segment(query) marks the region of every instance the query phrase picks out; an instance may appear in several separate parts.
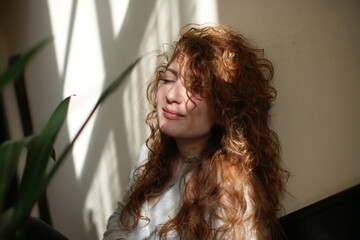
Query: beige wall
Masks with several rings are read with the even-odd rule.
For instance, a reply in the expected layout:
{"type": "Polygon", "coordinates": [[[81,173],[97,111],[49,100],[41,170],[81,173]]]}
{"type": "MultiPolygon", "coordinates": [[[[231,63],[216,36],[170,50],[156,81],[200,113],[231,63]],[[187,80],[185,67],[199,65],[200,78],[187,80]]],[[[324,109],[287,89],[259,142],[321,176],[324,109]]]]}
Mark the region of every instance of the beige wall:
{"type": "Polygon", "coordinates": [[[265,49],[265,54],[273,61],[275,68],[275,77],[274,82],[278,91],[278,97],[275,103],[273,124],[278,133],[282,143],[284,164],[292,175],[288,183],[288,190],[294,197],[287,196],[285,203],[287,212],[293,211],[345,189],[360,183],[360,164],[358,152],[360,148],[360,75],[359,61],[360,51],[360,2],[355,0],[337,1],[292,1],[278,0],[274,1],[250,0],[234,1],[224,0],[219,5],[219,19],[221,23],[229,24],[257,42],[258,46],[265,49]]]}
{"type": "MultiPolygon", "coordinates": [[[[245,0],[239,1],[231,0],[160,0],[104,1],[66,0],[18,1],[4,0],[0,5],[0,44],[4,43],[0,50],[10,55],[22,52],[46,36],[53,35],[54,40],[29,66],[26,72],[30,105],[35,128],[39,130],[55,106],[66,96],[75,93],[70,109],[69,118],[56,146],[58,150],[71,138],[102,89],[130,62],[139,55],[158,48],[161,43],[174,41],[177,37],[179,28],[189,22],[217,22],[229,24],[256,42],[275,65],[276,73],[274,83],[279,91],[273,112],[273,124],[281,139],[285,166],[293,174],[288,183],[288,189],[294,198],[288,196],[285,201],[286,212],[290,212],[356,184],[360,182],[360,164],[357,154],[360,144],[360,93],[360,69],[358,65],[360,34],[359,21],[360,4],[356,1],[326,1],[245,0]]],[[[126,187],[127,175],[139,147],[147,135],[143,122],[146,110],[144,102],[144,82],[150,77],[154,61],[154,57],[148,57],[137,67],[127,82],[99,111],[70,157],[49,187],[48,196],[55,227],[72,239],[100,239],[108,217],[126,187]]],[[[6,57],[1,56],[0,61],[4,62],[6,57]]]]}

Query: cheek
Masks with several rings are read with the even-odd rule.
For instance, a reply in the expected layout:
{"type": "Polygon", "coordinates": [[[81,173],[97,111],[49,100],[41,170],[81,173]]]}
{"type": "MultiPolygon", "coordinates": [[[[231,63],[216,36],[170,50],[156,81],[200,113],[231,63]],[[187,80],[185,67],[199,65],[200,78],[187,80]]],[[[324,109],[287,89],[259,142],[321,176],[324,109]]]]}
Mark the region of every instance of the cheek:
{"type": "Polygon", "coordinates": [[[156,102],[158,102],[158,100],[161,94],[160,88],[159,87],[156,93],[156,102]]]}
{"type": "Polygon", "coordinates": [[[186,107],[187,111],[200,111],[202,110],[198,110],[203,107],[203,102],[199,100],[192,98],[190,100],[190,98],[186,96],[185,99],[186,103],[186,107]]]}
{"type": "Polygon", "coordinates": [[[188,112],[192,112],[196,107],[194,103],[189,100],[186,102],[186,109],[188,112]]]}
{"type": "Polygon", "coordinates": [[[214,117],[211,113],[210,107],[206,104],[203,104],[202,114],[203,118],[202,118],[205,124],[208,126],[212,127],[214,124],[214,117]]]}
{"type": "Polygon", "coordinates": [[[159,85],[156,92],[156,96],[157,100],[160,100],[166,96],[166,94],[169,90],[169,86],[165,84],[159,84],[159,85]]]}
{"type": "Polygon", "coordinates": [[[156,98],[155,100],[157,104],[162,101],[162,100],[164,97],[164,91],[162,87],[159,87],[156,93],[156,98]]]}

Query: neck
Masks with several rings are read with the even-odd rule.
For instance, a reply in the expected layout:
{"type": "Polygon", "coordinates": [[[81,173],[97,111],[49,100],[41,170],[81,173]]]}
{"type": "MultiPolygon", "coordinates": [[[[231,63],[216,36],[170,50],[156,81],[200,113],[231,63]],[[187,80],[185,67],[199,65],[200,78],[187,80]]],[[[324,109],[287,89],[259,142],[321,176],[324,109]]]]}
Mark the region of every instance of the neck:
{"type": "Polygon", "coordinates": [[[179,153],[181,159],[184,160],[189,157],[195,156],[199,154],[203,149],[204,148],[207,141],[208,137],[200,139],[190,139],[192,140],[186,139],[175,139],[179,153]]]}

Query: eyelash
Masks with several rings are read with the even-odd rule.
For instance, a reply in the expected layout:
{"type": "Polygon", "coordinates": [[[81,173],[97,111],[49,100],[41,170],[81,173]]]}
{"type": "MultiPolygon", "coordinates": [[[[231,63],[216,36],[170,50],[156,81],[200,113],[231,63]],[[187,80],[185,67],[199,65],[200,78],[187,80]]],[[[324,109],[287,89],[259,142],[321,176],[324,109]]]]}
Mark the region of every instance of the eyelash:
{"type": "Polygon", "coordinates": [[[171,82],[175,82],[175,80],[167,79],[159,79],[165,83],[171,82]]]}

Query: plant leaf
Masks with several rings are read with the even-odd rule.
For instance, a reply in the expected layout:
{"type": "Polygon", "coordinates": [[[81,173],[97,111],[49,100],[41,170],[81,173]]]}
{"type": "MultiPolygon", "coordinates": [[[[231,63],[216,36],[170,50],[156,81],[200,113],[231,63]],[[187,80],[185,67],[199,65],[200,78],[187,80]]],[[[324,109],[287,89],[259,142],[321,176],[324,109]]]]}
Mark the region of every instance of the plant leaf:
{"type": "Polygon", "coordinates": [[[13,81],[17,80],[21,73],[23,72],[26,65],[43,47],[49,43],[52,39],[53,38],[49,37],[41,41],[29,50],[20,56],[18,60],[13,64],[6,69],[4,73],[0,75],[0,93],[6,85],[13,81]]]}
{"type": "Polygon", "coordinates": [[[28,145],[28,149],[26,163],[22,179],[19,190],[19,194],[15,204],[14,221],[14,226],[24,221],[30,212],[32,207],[38,198],[44,191],[46,187],[46,167],[51,156],[55,139],[66,118],[70,97],[68,97],[60,103],[51,116],[46,125],[40,133],[32,139],[28,145]]]}
{"type": "Polygon", "coordinates": [[[29,137],[14,141],[7,141],[0,145],[0,157],[1,155],[0,164],[0,213],[2,213],[4,209],[4,204],[9,185],[16,172],[17,166],[21,152],[23,148],[29,141],[32,137],[29,137]]]}
{"type": "Polygon", "coordinates": [[[137,59],[124,70],[109,86],[104,90],[100,96],[97,104],[99,104],[105,100],[109,95],[113,93],[126,78],[136,65],[142,58],[143,57],[140,57],[137,59]]]}
{"type": "Polygon", "coordinates": [[[7,230],[9,229],[9,225],[13,216],[14,208],[10,208],[0,214],[0,239],[7,237],[6,235],[10,235],[11,233],[7,230]]]}

